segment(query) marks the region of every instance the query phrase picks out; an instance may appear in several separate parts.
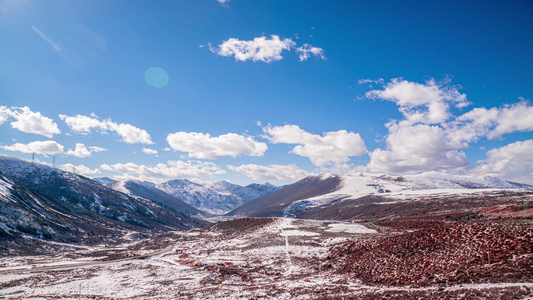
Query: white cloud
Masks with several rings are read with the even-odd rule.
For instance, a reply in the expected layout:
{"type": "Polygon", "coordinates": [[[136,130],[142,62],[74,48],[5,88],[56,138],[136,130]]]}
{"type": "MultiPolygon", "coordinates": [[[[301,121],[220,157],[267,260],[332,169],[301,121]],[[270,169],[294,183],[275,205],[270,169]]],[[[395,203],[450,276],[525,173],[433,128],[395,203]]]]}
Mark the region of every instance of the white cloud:
{"type": "Polygon", "coordinates": [[[61,133],[56,124],[52,119],[45,117],[39,112],[33,112],[27,107],[14,107],[8,108],[4,106],[0,106],[0,125],[7,121],[10,117],[16,120],[10,123],[13,128],[22,132],[40,135],[52,138],[54,134],[59,134],[61,133]]]}
{"type": "Polygon", "coordinates": [[[94,117],[84,116],[80,115],[72,116],[68,116],[60,114],[59,116],[74,132],[79,133],[90,133],[92,129],[99,129],[104,131],[108,129],[108,127],[104,121],[100,121],[98,118],[94,117]]]}
{"type": "Polygon", "coordinates": [[[6,122],[9,117],[11,113],[10,109],[9,109],[5,106],[0,106],[0,125],[1,125],[6,122]]]}
{"type": "Polygon", "coordinates": [[[468,145],[459,141],[451,139],[444,127],[446,122],[451,118],[450,106],[461,108],[468,105],[465,94],[461,94],[456,86],[450,85],[449,79],[439,82],[431,79],[422,84],[401,79],[392,79],[389,83],[385,84],[383,90],[372,90],[365,94],[366,98],[387,100],[397,104],[400,112],[404,115],[404,120],[394,120],[387,124],[389,132],[386,139],[387,146],[385,150],[378,148],[369,153],[370,161],[367,166],[369,171],[376,172],[400,174],[409,173],[417,173],[434,170],[456,172],[464,170],[469,164],[462,149],[466,148],[468,145]]]}
{"type": "Polygon", "coordinates": [[[155,144],[151,140],[150,135],[144,130],[136,127],[129,124],[125,124],[123,123],[119,124],[109,121],[107,123],[110,129],[116,132],[122,137],[122,141],[131,144],[139,143],[146,144],[155,144]]]}
{"type": "Polygon", "coordinates": [[[90,133],[94,128],[103,132],[113,131],[122,137],[122,141],[131,144],[139,143],[146,144],[154,144],[152,141],[150,136],[147,131],[136,127],[130,124],[118,123],[114,122],[110,119],[104,120],[100,120],[96,115],[92,114],[91,117],[77,114],[79,115],[73,116],[59,115],[62,120],[75,132],[85,134],[90,133]]]}
{"type": "Polygon", "coordinates": [[[231,0],[217,0],[217,2],[223,5],[227,5],[227,3],[231,0]]]}
{"type": "Polygon", "coordinates": [[[70,163],[66,163],[68,164],[61,164],[60,168],[65,171],[75,173],[77,174],[88,175],[100,174],[101,172],[98,168],[94,169],[92,169],[82,164],[83,165],[74,165],[70,163]]]}
{"type": "Polygon", "coordinates": [[[167,141],[172,149],[176,151],[187,152],[189,157],[193,158],[208,159],[214,159],[227,156],[235,157],[241,154],[252,156],[262,156],[268,148],[265,143],[256,141],[251,137],[246,137],[234,133],[230,133],[216,137],[212,137],[208,134],[192,132],[177,132],[167,135],[167,141]]]}
{"type": "Polygon", "coordinates": [[[449,86],[449,79],[442,82],[438,82],[433,79],[428,80],[425,84],[407,81],[402,79],[396,78],[384,86],[384,90],[373,90],[366,93],[365,96],[370,99],[380,99],[394,102],[399,106],[399,110],[410,124],[418,123],[435,124],[444,122],[452,116],[449,110],[451,105],[460,108],[467,106],[466,95],[459,92],[456,86],[449,86]]]}
{"type": "Polygon", "coordinates": [[[457,171],[462,170],[468,166],[468,162],[464,153],[458,150],[462,149],[461,145],[455,144],[447,140],[445,132],[441,127],[424,124],[411,125],[391,123],[389,126],[389,134],[386,139],[387,145],[387,150],[376,149],[369,154],[371,159],[367,167],[371,172],[400,174],[405,173],[418,173],[432,170],[449,171],[457,171]]]}
{"type": "Polygon", "coordinates": [[[208,178],[227,173],[213,163],[209,162],[193,161],[169,161],[165,164],[161,163],[154,166],[138,165],[132,162],[124,164],[120,163],[110,165],[106,164],[101,165],[101,168],[106,171],[112,171],[122,173],[117,178],[134,178],[139,180],[158,181],[179,178],[191,178],[195,179],[204,178],[208,178]]]}
{"type": "Polygon", "coordinates": [[[296,125],[274,126],[269,126],[262,128],[266,135],[265,137],[275,144],[281,143],[292,144],[299,144],[292,149],[292,153],[309,158],[315,166],[321,166],[334,164],[336,165],[344,163],[348,161],[350,156],[360,156],[367,153],[367,149],[365,143],[358,133],[349,132],[345,130],[326,132],[321,136],[309,133],[296,125]]]}
{"type": "MultiPolygon", "coordinates": [[[[461,108],[467,105],[466,95],[459,93],[457,87],[449,85],[449,80],[438,82],[432,79],[423,84],[397,79],[393,79],[390,83],[386,84],[383,90],[374,90],[366,93],[367,98],[388,100],[397,103],[399,110],[404,116],[404,120],[394,120],[387,125],[389,132],[386,138],[387,146],[385,150],[377,148],[369,154],[371,159],[367,167],[371,172],[398,173],[415,173],[436,170],[452,172],[463,172],[469,165],[463,150],[469,147],[469,143],[478,141],[481,137],[493,139],[512,132],[533,130],[533,108],[524,100],[514,105],[506,105],[501,108],[476,108],[453,119],[449,110],[452,105],[461,108]]],[[[477,172],[487,171],[495,166],[494,162],[489,158],[488,163],[482,167],[476,168],[477,172]]]]}
{"type": "Polygon", "coordinates": [[[294,181],[299,180],[306,177],[315,174],[306,171],[299,168],[295,165],[271,165],[265,166],[253,164],[248,164],[246,165],[234,166],[230,165],[226,166],[231,170],[243,174],[248,177],[255,180],[290,181],[294,181]]]}
{"type": "Polygon", "coordinates": [[[154,155],[158,154],[158,151],[154,149],[144,148],[143,147],[142,152],[149,155],[154,155]]]}
{"type": "Polygon", "coordinates": [[[274,61],[278,61],[282,59],[281,52],[284,50],[289,50],[296,45],[291,39],[287,38],[282,40],[276,35],[271,35],[270,39],[264,36],[255,38],[249,41],[239,40],[235,38],[231,38],[219,45],[217,49],[210,47],[212,52],[218,55],[227,57],[230,56],[234,56],[236,60],[244,61],[248,60],[257,61],[262,61],[268,63],[274,61]]]}
{"type": "Polygon", "coordinates": [[[85,145],[81,143],[76,143],[76,147],[74,151],[70,149],[65,153],[68,155],[70,155],[78,157],[86,158],[91,156],[91,152],[87,149],[85,145]]]}
{"type": "Polygon", "coordinates": [[[76,143],[76,147],[74,151],[70,149],[65,153],[65,154],[83,158],[90,157],[92,152],[100,152],[108,150],[100,147],[93,146],[88,149],[87,148],[83,143],[76,143]]]}
{"type": "Polygon", "coordinates": [[[218,47],[213,47],[210,43],[209,46],[210,51],[218,55],[226,57],[234,56],[236,60],[243,61],[251,60],[254,61],[262,61],[268,63],[283,59],[282,52],[285,50],[289,51],[293,48],[299,55],[300,61],[304,61],[311,56],[316,56],[325,59],[324,50],[318,47],[314,47],[308,44],[305,44],[298,48],[296,44],[291,38],[286,38],[282,39],[276,35],[271,35],[270,39],[264,36],[258,37],[248,41],[231,38],[221,43],[218,47]]]}
{"type": "Polygon", "coordinates": [[[374,80],[372,79],[362,79],[358,80],[358,84],[369,84],[373,83],[380,84],[384,84],[384,79],[380,78],[374,80]]]}
{"type": "Polygon", "coordinates": [[[473,169],[471,173],[479,175],[485,175],[503,178],[509,180],[526,183],[533,184],[533,140],[528,140],[515,142],[502,147],[493,149],[487,152],[487,159],[481,162],[481,165],[473,169]]]}
{"type": "Polygon", "coordinates": [[[10,146],[1,146],[3,149],[16,152],[27,153],[32,153],[46,155],[58,154],[63,153],[64,147],[56,142],[51,140],[47,141],[37,141],[31,142],[27,144],[17,143],[10,146]]]}
{"type": "Polygon", "coordinates": [[[296,52],[299,53],[299,57],[300,61],[304,61],[308,59],[309,57],[314,56],[319,57],[322,59],[326,59],[323,49],[318,47],[314,47],[308,44],[304,44],[300,47],[296,47],[296,52]]]}
{"type": "Polygon", "coordinates": [[[91,152],[100,152],[107,151],[107,149],[96,146],[90,146],[89,149],[91,152]]]}
{"type": "Polygon", "coordinates": [[[517,132],[533,131],[533,107],[528,105],[527,101],[522,101],[512,105],[506,105],[501,108],[493,108],[489,109],[483,108],[476,108],[460,116],[445,126],[448,130],[450,139],[462,142],[469,142],[476,141],[481,137],[485,136],[490,139],[498,138],[505,134],[517,132]]]}

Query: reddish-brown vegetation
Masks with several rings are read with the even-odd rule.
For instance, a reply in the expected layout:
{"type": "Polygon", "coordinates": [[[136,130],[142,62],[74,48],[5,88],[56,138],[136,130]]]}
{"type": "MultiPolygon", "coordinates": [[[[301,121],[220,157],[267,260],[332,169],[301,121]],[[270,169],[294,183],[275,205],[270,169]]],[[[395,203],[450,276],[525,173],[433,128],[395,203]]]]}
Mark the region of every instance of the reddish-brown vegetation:
{"type": "Polygon", "coordinates": [[[494,206],[478,211],[478,215],[491,218],[529,218],[533,217],[533,208],[528,209],[517,205],[498,205],[494,206]]]}
{"type": "MultiPolygon", "coordinates": [[[[341,272],[350,273],[363,282],[374,284],[426,286],[431,284],[448,283],[519,282],[524,281],[529,282],[533,281],[533,225],[527,220],[506,220],[499,222],[489,221],[455,222],[436,222],[419,230],[381,239],[360,239],[332,249],[331,262],[341,272]]],[[[402,228],[410,224],[397,224],[402,228]]],[[[427,225],[432,223],[421,223],[427,225]]]]}

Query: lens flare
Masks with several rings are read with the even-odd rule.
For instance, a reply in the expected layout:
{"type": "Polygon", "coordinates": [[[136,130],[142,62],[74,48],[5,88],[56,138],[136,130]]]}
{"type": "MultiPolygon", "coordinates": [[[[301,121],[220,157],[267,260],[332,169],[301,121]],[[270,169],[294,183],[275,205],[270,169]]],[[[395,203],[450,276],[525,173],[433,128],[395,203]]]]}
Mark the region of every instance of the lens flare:
{"type": "Polygon", "coordinates": [[[144,77],[147,84],[153,87],[157,88],[161,88],[167,85],[168,84],[169,76],[167,72],[163,69],[159,67],[151,67],[144,73],[144,77]]]}

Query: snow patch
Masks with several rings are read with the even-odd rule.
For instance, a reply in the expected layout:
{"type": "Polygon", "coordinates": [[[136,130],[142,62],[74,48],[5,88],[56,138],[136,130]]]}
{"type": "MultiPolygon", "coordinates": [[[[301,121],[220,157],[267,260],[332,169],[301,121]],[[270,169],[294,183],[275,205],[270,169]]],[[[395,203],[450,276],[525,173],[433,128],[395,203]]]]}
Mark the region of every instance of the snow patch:
{"type": "Polygon", "coordinates": [[[377,231],[373,229],[371,229],[359,224],[334,223],[332,224],[328,224],[329,229],[326,229],[326,231],[333,232],[341,232],[357,234],[363,234],[370,233],[374,234],[378,232],[377,231]]]}

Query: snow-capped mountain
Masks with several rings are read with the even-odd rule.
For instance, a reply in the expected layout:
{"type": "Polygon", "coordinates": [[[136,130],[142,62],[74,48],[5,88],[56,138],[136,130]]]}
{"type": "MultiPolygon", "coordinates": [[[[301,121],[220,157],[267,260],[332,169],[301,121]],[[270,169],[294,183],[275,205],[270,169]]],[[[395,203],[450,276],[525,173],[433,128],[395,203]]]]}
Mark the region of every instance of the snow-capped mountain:
{"type": "Polygon", "coordinates": [[[121,181],[116,181],[108,186],[111,188],[129,195],[133,197],[141,197],[162,204],[189,215],[200,216],[206,214],[201,211],[175,197],[157,188],[155,184],[150,182],[134,180],[125,180],[121,181]]]}
{"type": "Polygon", "coordinates": [[[107,177],[97,177],[95,178],[91,178],[95,181],[103,185],[109,185],[116,182],[117,181],[107,177]]]}
{"type": "Polygon", "coordinates": [[[345,200],[356,199],[371,196],[378,196],[382,199],[404,199],[421,195],[470,193],[482,190],[493,189],[516,189],[533,188],[531,185],[510,182],[497,178],[486,176],[454,175],[436,172],[430,172],[417,175],[394,176],[359,173],[342,176],[337,176],[329,174],[308,177],[281,190],[261,198],[255,199],[237,208],[228,214],[232,216],[272,216],[293,215],[314,207],[325,207],[330,204],[345,200]]]}
{"type": "Polygon", "coordinates": [[[254,184],[246,186],[242,186],[223,181],[215,183],[210,183],[203,185],[183,179],[173,180],[157,185],[157,188],[179,199],[196,208],[212,214],[223,214],[248,201],[268,194],[278,190],[281,188],[272,185],[268,183],[262,184],[254,184]]]}
{"type": "MultiPolygon", "coordinates": [[[[14,207],[18,207],[19,214],[31,228],[38,228],[42,222],[53,223],[70,232],[77,232],[79,240],[87,238],[82,232],[93,232],[105,237],[111,234],[124,234],[124,230],[143,232],[186,229],[207,225],[206,222],[196,219],[147,199],[141,198],[135,198],[102,185],[88,178],[60,170],[47,165],[35,163],[12,157],[0,155],[0,171],[3,175],[0,196],[2,200],[2,209],[6,211],[13,211],[14,207]],[[25,191],[21,195],[20,190],[25,191]]],[[[38,231],[35,231],[34,237],[46,236],[38,231]]],[[[55,239],[61,239],[61,235],[51,235],[55,239]]]]}

